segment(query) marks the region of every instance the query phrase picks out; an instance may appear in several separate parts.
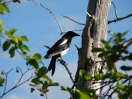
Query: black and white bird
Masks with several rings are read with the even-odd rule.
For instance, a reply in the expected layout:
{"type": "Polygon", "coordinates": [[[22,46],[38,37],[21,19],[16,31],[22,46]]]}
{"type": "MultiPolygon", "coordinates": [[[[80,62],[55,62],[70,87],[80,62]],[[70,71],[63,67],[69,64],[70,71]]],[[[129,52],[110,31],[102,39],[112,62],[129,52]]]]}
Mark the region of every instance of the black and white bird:
{"type": "Polygon", "coordinates": [[[50,58],[51,56],[52,58],[49,65],[48,70],[48,71],[52,70],[52,77],[54,75],[56,64],[56,60],[57,58],[61,58],[64,54],[66,54],[69,49],[71,42],[72,38],[76,36],[80,36],[80,35],[72,31],[69,31],[67,32],[63,35],[61,39],[60,39],[48,50],[46,55],[43,57],[46,59],[50,58]]]}

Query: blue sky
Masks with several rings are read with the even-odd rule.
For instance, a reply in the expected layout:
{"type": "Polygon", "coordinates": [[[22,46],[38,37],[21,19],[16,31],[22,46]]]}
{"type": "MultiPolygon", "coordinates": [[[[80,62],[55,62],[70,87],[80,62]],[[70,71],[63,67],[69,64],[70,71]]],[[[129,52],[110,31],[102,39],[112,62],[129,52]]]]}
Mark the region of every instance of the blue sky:
{"type": "MultiPolygon", "coordinates": [[[[45,45],[52,46],[56,40],[57,40],[63,35],[60,35],[60,31],[58,27],[58,25],[53,17],[47,10],[43,9],[40,5],[40,2],[44,6],[50,9],[55,15],[59,21],[62,27],[63,31],[66,31],[74,29],[83,29],[83,26],[75,23],[69,20],[62,17],[61,15],[65,15],[70,17],[80,22],[85,23],[87,7],[88,1],[86,0],[53,0],[35,0],[36,4],[27,0],[21,0],[21,4],[15,3],[17,4],[13,3],[8,4],[8,5],[10,9],[10,14],[6,13],[2,16],[0,16],[0,18],[4,21],[5,27],[8,30],[12,28],[17,28],[17,32],[16,35],[25,35],[29,38],[29,43],[24,43],[30,47],[31,53],[39,53],[43,55],[44,56],[47,50],[43,45],[45,45]]],[[[16,74],[15,72],[15,68],[16,66],[20,66],[24,72],[26,69],[25,61],[17,52],[15,57],[11,59],[9,57],[8,53],[2,51],[2,48],[0,48],[0,63],[1,67],[0,70],[3,70],[8,71],[12,68],[14,68],[10,74],[8,78],[8,83],[7,90],[11,88],[17,81],[17,80],[20,76],[20,74],[16,74]]],[[[40,97],[38,92],[36,90],[35,92],[31,94],[30,91],[30,87],[27,85],[30,83],[27,83],[7,94],[3,99],[44,99],[44,97],[40,97]]],[[[74,77],[76,71],[77,63],[78,60],[77,51],[74,45],[75,43],[79,48],[81,45],[81,37],[77,37],[75,38],[74,38],[70,49],[67,54],[63,58],[68,64],[68,66],[70,69],[74,77]]],[[[129,30],[128,34],[126,36],[127,40],[128,39],[132,37],[131,31],[132,33],[132,17],[127,19],[116,23],[112,23],[108,26],[108,30],[111,30],[115,32],[123,32],[127,30],[129,30]]],[[[71,87],[72,83],[64,67],[57,63],[57,66],[55,74],[52,78],[54,82],[55,81],[60,83],[60,85],[63,85],[71,87]]],[[[132,0],[127,0],[127,2],[124,0],[113,0],[113,1],[116,5],[119,17],[122,17],[131,13],[132,13],[132,0]]],[[[70,97],[69,96],[66,92],[60,91],[59,87],[54,87],[56,88],[50,88],[50,92],[48,94],[48,99],[67,99],[70,97]]],[[[113,20],[115,17],[113,4],[110,9],[109,15],[109,19],[113,20]]],[[[44,62],[46,66],[48,66],[50,59],[47,60],[43,59],[43,63],[44,62]]],[[[30,76],[31,72],[25,76],[23,80],[30,76]]],[[[1,87],[0,91],[0,95],[3,91],[1,87]]],[[[81,31],[77,31],[78,32],[81,36],[81,31]]],[[[3,38],[2,40],[1,38],[2,42],[4,42],[3,38]]],[[[126,62],[129,63],[130,65],[130,62],[126,62]]],[[[48,74],[51,75],[51,73],[48,74]]],[[[109,39],[109,34],[108,37],[109,39]]]]}

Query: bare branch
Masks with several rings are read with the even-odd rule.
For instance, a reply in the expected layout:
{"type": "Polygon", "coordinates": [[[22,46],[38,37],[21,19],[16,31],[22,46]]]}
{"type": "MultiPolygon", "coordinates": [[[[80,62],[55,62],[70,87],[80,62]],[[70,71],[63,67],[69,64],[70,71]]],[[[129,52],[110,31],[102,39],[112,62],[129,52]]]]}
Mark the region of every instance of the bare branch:
{"type": "Polygon", "coordinates": [[[50,49],[50,47],[45,45],[43,46],[46,47],[48,49],[50,49]]]}
{"type": "Polygon", "coordinates": [[[116,19],[118,19],[117,11],[116,6],[114,3],[115,2],[110,2],[113,4],[115,12],[116,19]]]}
{"type": "MultiPolygon", "coordinates": [[[[70,31],[83,31],[83,29],[73,29],[71,30],[67,30],[70,31]]],[[[63,34],[67,32],[65,32],[60,33],[63,34]]]]}
{"type": "Polygon", "coordinates": [[[94,16],[90,15],[87,11],[87,15],[91,18],[94,19],[94,16]]]}
{"type": "Polygon", "coordinates": [[[19,51],[17,48],[16,50],[21,57],[26,60],[27,60],[19,51]]]}
{"type": "MultiPolygon", "coordinates": [[[[0,97],[1,98],[9,92],[13,90],[23,84],[30,80],[31,78],[36,77],[31,75],[31,77],[30,77],[26,80],[21,83],[20,82],[24,75],[30,70],[31,70],[30,67],[30,65],[27,70],[23,73],[22,74],[20,78],[16,84],[10,89],[7,91],[6,92],[7,80],[8,74],[12,69],[13,71],[13,68],[9,71],[6,73],[5,72],[6,77],[5,82],[5,87],[3,93],[0,97]]],[[[16,67],[18,68],[18,66],[16,67]]],[[[20,67],[19,68],[21,70],[20,67]]],[[[21,72],[22,72],[23,71],[21,71],[21,72]]]]}
{"type": "Polygon", "coordinates": [[[108,24],[111,24],[109,23],[120,21],[124,19],[128,18],[132,16],[132,14],[126,15],[128,16],[121,17],[119,18],[117,13],[116,4],[115,6],[114,2],[110,2],[113,4],[115,12],[116,19],[108,21],[108,24]]]}
{"type": "Polygon", "coordinates": [[[71,31],[83,31],[83,29],[74,29],[72,30],[68,30],[71,31]]]}
{"type": "Polygon", "coordinates": [[[63,17],[68,19],[80,25],[86,25],[83,23],[78,22],[71,18],[67,16],[63,16],[62,14],[63,17]]]}
{"type": "Polygon", "coordinates": [[[78,51],[79,51],[79,47],[75,44],[74,44],[78,51]]]}
{"type": "Polygon", "coordinates": [[[23,75],[23,73],[20,67],[18,66],[17,65],[16,69],[19,69],[22,75],[23,75]]]}
{"type": "Polygon", "coordinates": [[[126,16],[122,17],[120,17],[120,18],[108,21],[108,24],[111,24],[109,23],[120,21],[127,18],[132,17],[132,13],[126,16]]]}
{"type": "Polygon", "coordinates": [[[132,45],[132,38],[130,38],[130,39],[126,41],[123,45],[124,47],[128,47],[131,43],[132,45]]]}
{"type": "Polygon", "coordinates": [[[72,74],[67,66],[66,62],[61,58],[58,58],[58,60],[60,63],[61,64],[65,67],[69,75],[72,82],[74,83],[74,81],[72,75],[72,74]]]}
{"type": "Polygon", "coordinates": [[[11,1],[13,0],[9,1],[5,1],[1,4],[6,4],[14,1],[11,1]]]}
{"type": "Polygon", "coordinates": [[[7,81],[8,73],[12,71],[13,69],[13,68],[6,73],[4,73],[6,77],[5,80],[5,84],[3,94],[5,93],[7,85],[7,81]]]}
{"type": "Polygon", "coordinates": [[[59,27],[62,35],[63,31],[59,22],[55,16],[51,11],[52,10],[49,10],[49,9],[45,7],[40,3],[40,4],[42,7],[50,12],[55,19],[59,26],[59,27]]]}
{"type": "Polygon", "coordinates": [[[5,38],[3,39],[10,40],[2,35],[0,35],[0,37],[5,38]]]}

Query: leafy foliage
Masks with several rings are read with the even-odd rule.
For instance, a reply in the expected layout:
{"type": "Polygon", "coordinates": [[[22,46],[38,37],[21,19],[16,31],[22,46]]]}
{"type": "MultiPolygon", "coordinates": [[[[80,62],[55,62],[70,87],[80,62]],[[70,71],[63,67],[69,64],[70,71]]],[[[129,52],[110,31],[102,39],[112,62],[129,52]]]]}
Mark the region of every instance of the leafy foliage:
{"type": "Polygon", "coordinates": [[[0,76],[0,86],[3,86],[3,84],[5,80],[5,79],[0,76]]]}
{"type": "Polygon", "coordinates": [[[46,75],[47,71],[47,68],[43,66],[37,70],[36,71],[35,73],[36,77],[32,79],[31,83],[32,82],[33,83],[29,85],[32,86],[31,91],[31,92],[35,91],[33,89],[35,88],[41,92],[40,96],[42,96],[46,94],[49,90],[47,89],[51,86],[58,86],[59,84],[55,82],[51,82],[53,81],[46,75]]]}
{"type": "MultiPolygon", "coordinates": [[[[18,74],[20,70],[21,74],[21,77],[18,82],[13,88],[13,89],[8,90],[10,91],[18,87],[19,86],[18,84],[27,71],[31,69],[29,68],[30,66],[34,67],[32,69],[35,71],[34,76],[31,76],[30,79],[32,78],[30,86],[31,86],[31,91],[32,93],[35,89],[36,88],[41,94],[39,95],[43,96],[49,91],[48,88],[52,86],[58,86],[59,84],[55,82],[54,82],[46,75],[47,71],[47,69],[44,65],[41,54],[37,53],[32,54],[30,55],[28,54],[30,51],[29,47],[26,44],[25,46],[25,42],[29,42],[28,38],[25,36],[24,35],[20,36],[16,35],[17,29],[13,28],[9,30],[5,30],[3,21],[0,20],[0,37],[4,39],[5,40],[2,46],[3,51],[8,51],[9,54],[11,59],[12,58],[16,56],[15,55],[16,52],[22,56],[22,58],[26,60],[25,65],[30,65],[27,70],[24,74],[18,65],[16,68],[16,71],[18,74]]],[[[9,10],[7,6],[0,0],[0,14],[4,14],[5,10],[7,12],[9,12],[9,10]]],[[[4,78],[0,77],[0,86],[3,86],[3,84],[5,80],[4,78]]],[[[0,98],[4,96],[6,94],[5,90],[0,98]]],[[[20,1],[18,0],[18,1],[16,0],[16,2],[20,1]]],[[[29,80],[28,78],[27,81],[29,80]]],[[[15,2],[14,0],[13,2],[15,2]]],[[[6,85],[5,86],[6,88],[6,85]]],[[[8,91],[7,92],[8,94],[8,91]]]]}
{"type": "Polygon", "coordinates": [[[10,12],[8,7],[7,6],[7,5],[2,3],[3,0],[0,0],[0,14],[4,14],[4,12],[8,12],[9,13],[10,12]]]}
{"type": "Polygon", "coordinates": [[[101,97],[99,96],[96,95],[96,90],[99,89],[102,91],[102,96],[101,96],[102,99],[107,98],[113,98],[113,95],[116,94],[116,96],[120,99],[131,99],[132,97],[132,84],[131,82],[132,76],[124,72],[129,71],[131,71],[132,70],[132,66],[124,66],[124,65],[120,67],[123,72],[119,72],[117,71],[117,67],[115,63],[120,60],[124,61],[125,60],[131,60],[132,58],[131,52],[128,51],[127,48],[132,42],[132,41],[128,43],[131,43],[127,45],[127,41],[124,37],[127,32],[128,31],[121,33],[116,33],[109,31],[109,33],[113,36],[107,41],[103,40],[101,41],[104,47],[102,48],[95,48],[91,50],[95,53],[97,52],[99,53],[99,57],[103,58],[105,63],[106,63],[107,69],[108,69],[106,73],[103,73],[102,70],[97,70],[95,65],[94,77],[92,77],[86,74],[85,70],[83,69],[80,70],[79,75],[83,80],[84,82],[89,81],[95,82],[98,81],[102,81],[102,85],[100,88],[94,89],[90,88],[84,89],[82,86],[78,85],[76,90],[73,90],[72,88],[61,86],[61,90],[67,91],[73,98],[74,99],[92,99],[90,98],[97,99],[101,97]],[[105,92],[102,90],[105,89],[105,92]]]}

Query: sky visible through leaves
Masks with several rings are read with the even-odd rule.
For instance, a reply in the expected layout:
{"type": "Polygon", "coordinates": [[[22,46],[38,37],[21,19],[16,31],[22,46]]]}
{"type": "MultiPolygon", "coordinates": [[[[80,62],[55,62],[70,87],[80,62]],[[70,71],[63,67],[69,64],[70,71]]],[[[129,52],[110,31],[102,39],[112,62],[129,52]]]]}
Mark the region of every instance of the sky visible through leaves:
{"type": "MultiPolygon", "coordinates": [[[[5,29],[8,30],[12,28],[16,28],[17,30],[17,35],[24,35],[28,37],[29,41],[27,44],[27,42],[24,44],[28,45],[31,51],[30,53],[37,53],[37,52],[44,56],[47,50],[43,45],[53,46],[52,45],[63,35],[60,35],[60,30],[55,20],[51,14],[40,6],[40,3],[44,6],[48,8],[53,12],[60,23],[64,32],[65,31],[76,29],[83,29],[84,26],[80,25],[77,24],[69,20],[62,17],[61,15],[65,15],[70,17],[79,22],[84,23],[85,23],[86,18],[86,14],[88,1],[86,0],[62,0],[35,0],[36,3],[26,0],[21,0],[21,3],[9,3],[8,5],[10,9],[10,13],[6,13],[2,16],[0,16],[0,20],[1,18],[3,20],[5,25],[5,29]]],[[[8,71],[12,68],[14,68],[10,73],[8,77],[7,90],[9,89],[16,83],[20,76],[20,74],[15,72],[15,68],[16,66],[20,66],[21,67],[23,71],[27,69],[25,62],[25,61],[17,52],[15,57],[11,59],[10,59],[8,54],[7,52],[3,52],[1,47],[0,52],[0,63],[1,67],[0,70],[3,70],[8,71]]],[[[39,92],[36,91],[32,93],[30,93],[30,89],[29,84],[31,82],[28,82],[4,96],[3,99],[44,99],[44,97],[40,97],[39,92]]],[[[81,47],[81,37],[78,37],[74,38],[69,51],[63,58],[68,64],[68,66],[72,73],[74,78],[74,76],[76,71],[78,58],[76,47],[73,45],[75,44],[79,47],[81,47]]],[[[127,30],[129,30],[128,34],[126,36],[127,40],[128,39],[132,37],[132,17],[129,18],[124,20],[116,23],[112,23],[108,26],[108,30],[110,30],[116,32],[123,32],[127,30]]],[[[60,85],[63,85],[71,87],[72,83],[67,72],[66,72],[65,68],[58,63],[57,64],[56,71],[54,76],[52,77],[53,81],[60,83],[60,85]]],[[[130,0],[124,1],[126,0],[113,0],[117,8],[118,17],[122,17],[132,13],[132,1],[130,0]]],[[[70,96],[66,92],[60,91],[59,87],[53,87],[55,88],[50,88],[50,90],[48,94],[48,99],[68,99],[70,96]]],[[[115,17],[114,9],[113,4],[110,9],[109,16],[109,20],[113,20],[115,17]]],[[[49,64],[50,59],[46,60],[47,59],[43,59],[43,63],[44,62],[47,67],[49,64]]],[[[22,80],[24,81],[27,77],[31,75],[30,71],[22,80]]],[[[0,95],[3,91],[3,88],[0,88],[0,95]]],[[[77,31],[77,33],[81,34],[83,32],[81,31],[77,31]]],[[[4,41],[2,38],[1,40],[2,44],[4,41]]],[[[128,62],[125,64],[129,64],[132,62],[128,62]]],[[[109,38],[110,37],[109,33],[107,38],[109,38]]],[[[132,46],[128,49],[131,50],[132,46]]],[[[47,75],[51,75],[51,71],[50,73],[47,75]]],[[[117,64],[120,65],[120,63],[117,64]]]]}

